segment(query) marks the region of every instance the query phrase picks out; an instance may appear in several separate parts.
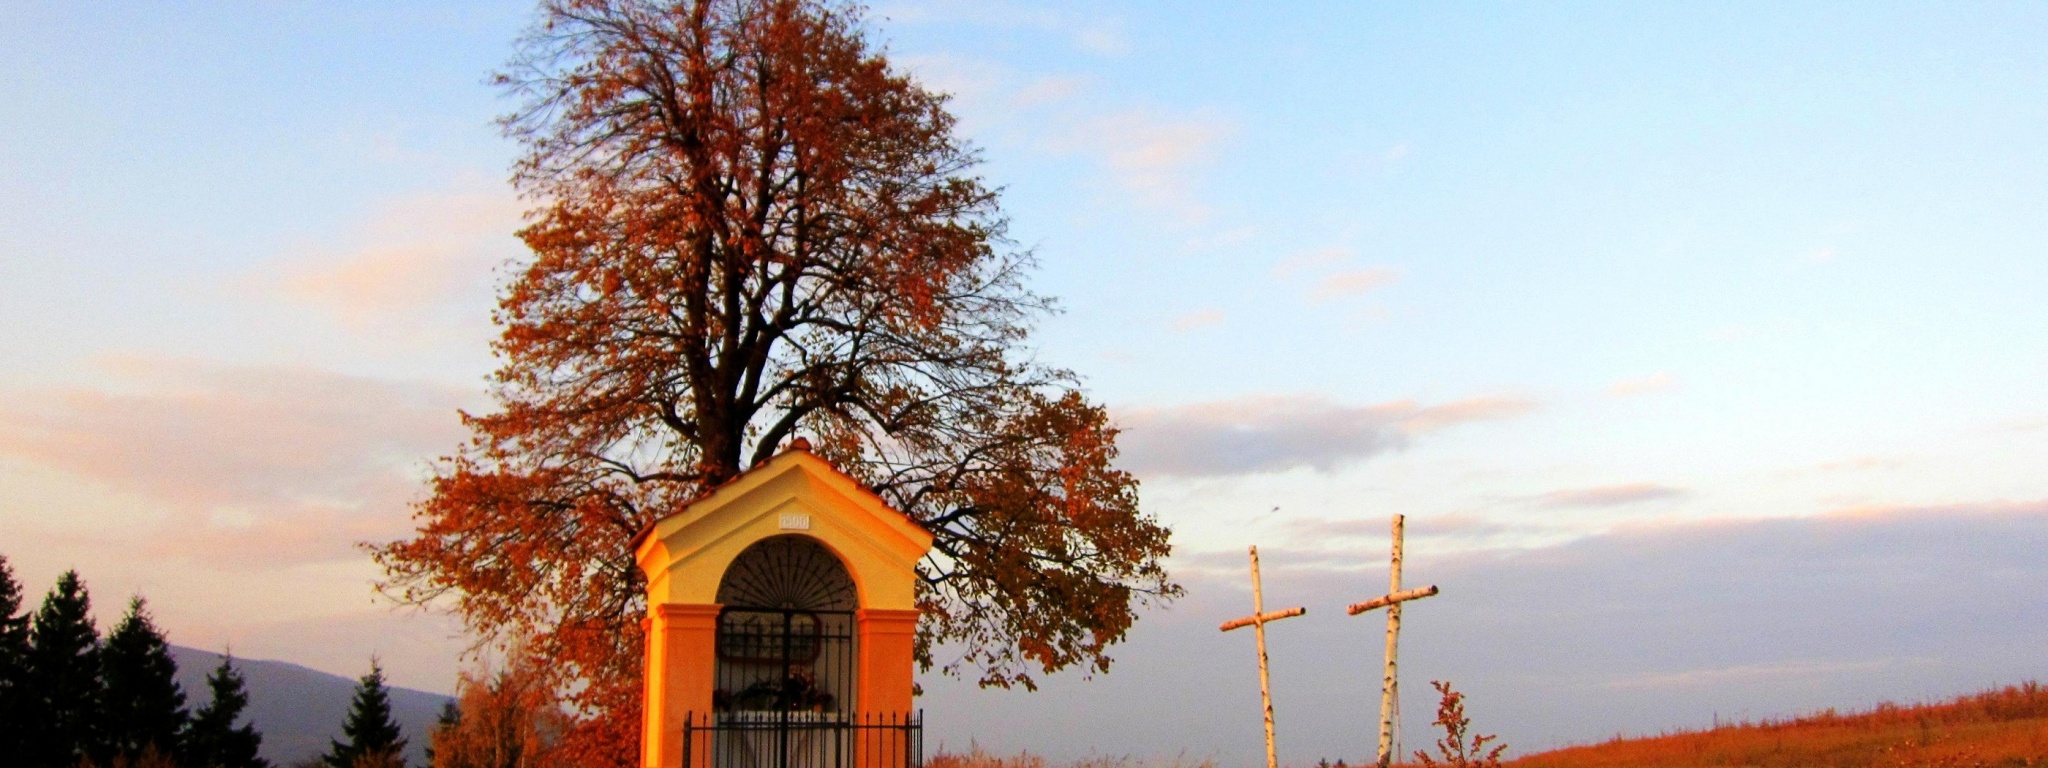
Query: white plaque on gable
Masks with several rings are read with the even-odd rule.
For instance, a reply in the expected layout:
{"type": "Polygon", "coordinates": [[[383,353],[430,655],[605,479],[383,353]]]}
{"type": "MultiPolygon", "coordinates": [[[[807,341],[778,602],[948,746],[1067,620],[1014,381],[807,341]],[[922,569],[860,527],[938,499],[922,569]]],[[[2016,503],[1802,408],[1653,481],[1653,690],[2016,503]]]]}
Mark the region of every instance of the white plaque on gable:
{"type": "Polygon", "coordinates": [[[779,526],[781,530],[811,530],[811,519],[808,513],[785,513],[779,515],[779,526]]]}

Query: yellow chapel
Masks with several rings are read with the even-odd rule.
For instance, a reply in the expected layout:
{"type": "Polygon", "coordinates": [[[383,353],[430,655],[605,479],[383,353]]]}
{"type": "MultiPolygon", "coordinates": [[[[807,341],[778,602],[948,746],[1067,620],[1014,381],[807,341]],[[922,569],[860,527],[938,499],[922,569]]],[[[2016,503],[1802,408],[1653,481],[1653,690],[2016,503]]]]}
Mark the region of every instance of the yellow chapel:
{"type": "Polygon", "coordinates": [[[800,438],[790,447],[651,525],[635,539],[636,559],[648,582],[642,768],[915,768],[921,761],[921,722],[913,707],[917,563],[931,549],[932,534],[812,451],[800,438]]]}

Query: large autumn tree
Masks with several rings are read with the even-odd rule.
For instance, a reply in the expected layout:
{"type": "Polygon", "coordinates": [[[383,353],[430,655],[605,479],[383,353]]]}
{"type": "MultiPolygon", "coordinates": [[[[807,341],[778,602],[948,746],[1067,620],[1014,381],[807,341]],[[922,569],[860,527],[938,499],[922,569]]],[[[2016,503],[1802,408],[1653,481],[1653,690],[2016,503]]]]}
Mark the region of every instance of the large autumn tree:
{"type": "Polygon", "coordinates": [[[1050,303],[1023,285],[1033,262],[1008,240],[997,194],[976,175],[977,153],[957,135],[944,98],[890,65],[854,6],[802,0],[555,0],[545,3],[501,83],[523,103],[503,124],[525,149],[513,181],[536,206],[520,235],[532,255],[514,266],[500,297],[494,413],[464,415],[474,438],[438,466],[430,497],[417,506],[418,535],[376,549],[394,595],[418,603],[450,602],[476,632],[545,655],[584,716],[567,741],[588,755],[630,760],[636,737],[643,587],[627,543],[643,527],[799,438],[935,533],[934,554],[922,563],[920,658],[989,685],[1033,685],[1034,676],[1070,667],[1103,670],[1142,602],[1179,594],[1161,567],[1169,531],[1138,510],[1136,480],[1114,466],[1116,430],[1071,373],[1033,360],[1028,333],[1050,303]]]}

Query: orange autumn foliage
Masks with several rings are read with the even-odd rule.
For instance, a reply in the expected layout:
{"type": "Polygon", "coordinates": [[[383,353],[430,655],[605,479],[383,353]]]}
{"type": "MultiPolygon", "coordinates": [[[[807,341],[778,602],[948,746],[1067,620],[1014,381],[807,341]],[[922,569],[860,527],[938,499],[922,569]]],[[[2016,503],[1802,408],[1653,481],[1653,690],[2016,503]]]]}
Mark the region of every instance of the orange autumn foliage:
{"type": "Polygon", "coordinates": [[[822,455],[935,533],[934,554],[922,562],[920,660],[997,685],[1034,685],[1034,675],[1072,667],[1104,671],[1142,602],[1179,594],[1162,567],[1169,531],[1137,509],[1136,480],[1114,466],[1117,432],[1071,373],[1032,361],[1028,333],[1051,304],[1022,285],[1032,258],[1009,243],[997,195],[974,175],[978,155],[954,135],[945,99],[899,71],[869,42],[858,7],[819,0],[548,0],[500,83],[524,103],[503,125],[526,148],[513,180],[535,207],[520,234],[532,256],[514,265],[500,296],[494,412],[464,415],[473,439],[439,463],[413,537],[375,548],[390,594],[408,603],[450,606],[485,641],[529,648],[576,715],[559,752],[582,765],[631,765],[637,753],[644,593],[628,544],[639,530],[802,436],[822,455]]]}
{"type": "Polygon", "coordinates": [[[1498,736],[1472,733],[1470,720],[1464,710],[1464,694],[1455,691],[1448,681],[1432,681],[1432,686],[1441,694],[1437,717],[1432,723],[1444,731],[1444,737],[1436,741],[1437,756],[1433,756],[1421,750],[1413,753],[1422,768],[1500,768],[1500,757],[1507,748],[1506,744],[1497,744],[1498,736]]]}
{"type": "Polygon", "coordinates": [[[1643,768],[1693,766],[1753,766],[1757,768],[1980,768],[2048,765],[2048,691],[2033,682],[1960,697],[1944,703],[1903,706],[1885,703],[1865,712],[1841,714],[1831,710],[1798,718],[1726,725],[1703,731],[1689,731],[1566,748],[1522,757],[1507,764],[1516,768],[1643,768]]]}
{"type": "Polygon", "coordinates": [[[556,694],[530,654],[509,654],[507,665],[495,671],[486,666],[461,675],[458,681],[456,719],[439,723],[430,734],[430,768],[534,768],[558,764],[551,757],[568,721],[556,694]]]}

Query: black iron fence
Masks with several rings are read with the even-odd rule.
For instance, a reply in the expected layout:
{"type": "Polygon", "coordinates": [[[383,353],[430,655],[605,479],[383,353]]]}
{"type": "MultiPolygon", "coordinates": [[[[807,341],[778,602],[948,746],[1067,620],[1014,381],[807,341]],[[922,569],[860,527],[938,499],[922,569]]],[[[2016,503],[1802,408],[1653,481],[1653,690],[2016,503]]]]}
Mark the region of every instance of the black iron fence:
{"type": "Polygon", "coordinates": [[[682,736],[683,768],[922,768],[922,713],[869,713],[857,714],[784,710],[778,711],[735,711],[711,715],[687,714],[682,736]]]}

